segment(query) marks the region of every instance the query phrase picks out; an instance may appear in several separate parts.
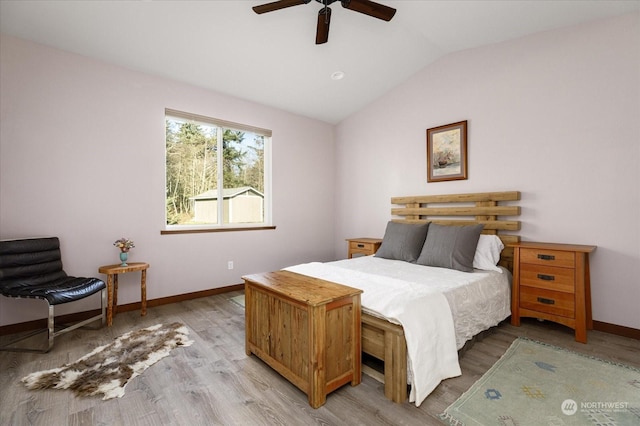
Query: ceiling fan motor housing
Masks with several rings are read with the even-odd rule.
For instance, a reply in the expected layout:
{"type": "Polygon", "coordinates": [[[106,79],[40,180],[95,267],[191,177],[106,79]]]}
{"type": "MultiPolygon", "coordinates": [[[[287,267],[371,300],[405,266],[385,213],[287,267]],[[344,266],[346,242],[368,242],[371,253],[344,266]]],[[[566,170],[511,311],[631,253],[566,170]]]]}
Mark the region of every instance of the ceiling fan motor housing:
{"type": "MultiPolygon", "coordinates": [[[[390,21],[395,14],[396,9],[368,0],[340,0],[341,4],[344,8],[386,21],[390,21]]],[[[331,14],[331,10],[328,6],[339,0],[315,0],[323,5],[323,9],[320,10],[318,16],[316,38],[316,44],[322,44],[328,42],[328,37],[331,14]]],[[[307,4],[312,0],[278,0],[273,2],[257,6],[252,8],[256,13],[260,14],[303,4],[307,4]]]]}

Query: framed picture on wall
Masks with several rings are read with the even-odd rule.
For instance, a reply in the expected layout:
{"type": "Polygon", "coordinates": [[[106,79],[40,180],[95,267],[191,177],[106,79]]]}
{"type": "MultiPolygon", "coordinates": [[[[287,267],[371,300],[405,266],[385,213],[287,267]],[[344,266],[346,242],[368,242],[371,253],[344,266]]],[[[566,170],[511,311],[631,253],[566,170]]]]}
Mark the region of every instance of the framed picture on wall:
{"type": "Polygon", "coordinates": [[[427,129],[427,178],[428,182],[434,182],[467,179],[467,120],[433,128],[427,129]]]}

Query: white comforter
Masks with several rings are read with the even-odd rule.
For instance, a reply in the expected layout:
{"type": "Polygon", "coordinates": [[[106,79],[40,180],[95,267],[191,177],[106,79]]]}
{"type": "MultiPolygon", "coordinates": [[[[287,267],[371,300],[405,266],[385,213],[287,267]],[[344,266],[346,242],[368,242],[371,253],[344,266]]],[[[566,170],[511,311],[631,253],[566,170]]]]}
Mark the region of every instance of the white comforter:
{"type": "MultiPolygon", "coordinates": [[[[447,378],[459,376],[461,372],[458,362],[456,336],[453,317],[447,298],[458,293],[468,293],[467,287],[494,275],[502,275],[494,272],[481,272],[467,273],[441,268],[434,268],[379,258],[371,256],[327,263],[316,262],[288,267],[286,270],[362,289],[361,303],[364,311],[387,319],[403,326],[407,343],[408,359],[408,368],[412,374],[411,383],[410,401],[419,406],[441,381],[447,378]]],[[[505,316],[499,319],[495,324],[509,315],[508,311],[505,316]]]]}

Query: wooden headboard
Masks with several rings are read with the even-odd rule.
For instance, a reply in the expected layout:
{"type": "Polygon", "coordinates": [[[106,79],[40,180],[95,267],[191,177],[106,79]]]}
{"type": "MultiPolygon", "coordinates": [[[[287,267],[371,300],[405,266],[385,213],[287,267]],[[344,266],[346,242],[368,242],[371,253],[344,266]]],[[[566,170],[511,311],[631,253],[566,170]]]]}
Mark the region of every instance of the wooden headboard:
{"type": "Polygon", "coordinates": [[[520,227],[520,221],[499,219],[499,216],[520,216],[520,207],[511,203],[506,203],[520,200],[520,192],[515,191],[497,192],[438,195],[404,196],[391,198],[391,204],[402,207],[392,207],[391,212],[393,216],[401,217],[391,219],[396,222],[413,223],[431,222],[443,225],[465,225],[484,224],[482,234],[489,234],[498,235],[505,245],[499,264],[513,272],[513,249],[508,244],[520,241],[520,236],[513,234],[504,234],[503,231],[518,231],[520,227]]]}

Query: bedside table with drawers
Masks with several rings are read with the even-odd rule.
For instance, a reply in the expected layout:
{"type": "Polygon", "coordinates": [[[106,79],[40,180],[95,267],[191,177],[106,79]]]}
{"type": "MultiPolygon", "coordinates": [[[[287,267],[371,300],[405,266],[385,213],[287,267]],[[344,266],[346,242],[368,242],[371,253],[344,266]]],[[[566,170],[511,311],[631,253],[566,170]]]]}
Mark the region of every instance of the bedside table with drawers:
{"type": "Polygon", "coordinates": [[[521,317],[532,317],[560,323],[575,330],[575,340],[582,343],[587,343],[587,330],[593,328],[591,305],[589,261],[589,253],[595,250],[597,246],[530,242],[522,242],[509,245],[514,248],[514,261],[511,324],[519,327],[521,317]]]}
{"type": "Polygon", "coordinates": [[[383,239],[373,238],[354,238],[345,240],[349,243],[348,248],[348,258],[352,258],[354,254],[373,255],[380,247],[383,239]]]}

